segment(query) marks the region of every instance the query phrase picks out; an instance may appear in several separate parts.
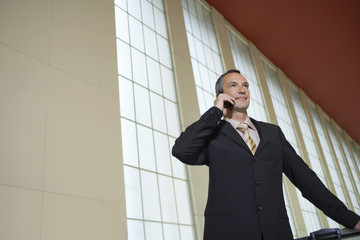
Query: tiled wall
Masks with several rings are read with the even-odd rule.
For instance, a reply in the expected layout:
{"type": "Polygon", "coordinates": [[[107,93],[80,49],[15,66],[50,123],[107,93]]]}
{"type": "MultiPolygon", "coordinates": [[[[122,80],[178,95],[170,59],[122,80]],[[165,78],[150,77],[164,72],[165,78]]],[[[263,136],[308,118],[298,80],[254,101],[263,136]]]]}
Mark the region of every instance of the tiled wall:
{"type": "Polygon", "coordinates": [[[50,239],[126,239],[125,208],[123,173],[121,158],[121,135],[119,121],[119,104],[118,97],[114,7],[112,0],[48,0],[14,1],[0,0],[0,175],[0,239],[25,239],[29,240],[50,239]]]}

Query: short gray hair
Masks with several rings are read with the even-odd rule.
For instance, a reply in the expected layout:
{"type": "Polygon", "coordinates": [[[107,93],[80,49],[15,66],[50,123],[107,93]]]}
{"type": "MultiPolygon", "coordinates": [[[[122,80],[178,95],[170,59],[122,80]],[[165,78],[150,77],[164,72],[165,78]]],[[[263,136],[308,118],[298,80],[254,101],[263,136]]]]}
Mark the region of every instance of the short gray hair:
{"type": "Polygon", "coordinates": [[[225,73],[220,76],[216,82],[215,87],[216,96],[217,96],[225,91],[223,89],[224,78],[227,74],[232,73],[236,73],[240,74],[242,73],[238,70],[234,69],[231,69],[229,70],[225,73]]]}

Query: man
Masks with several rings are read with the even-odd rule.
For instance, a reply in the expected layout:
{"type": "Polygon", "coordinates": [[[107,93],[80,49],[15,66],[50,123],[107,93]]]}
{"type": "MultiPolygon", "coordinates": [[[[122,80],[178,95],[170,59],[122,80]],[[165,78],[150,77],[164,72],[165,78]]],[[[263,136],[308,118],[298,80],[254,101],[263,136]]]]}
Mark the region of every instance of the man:
{"type": "Polygon", "coordinates": [[[217,97],[214,102],[214,106],[204,113],[199,120],[188,127],[176,141],[172,151],[173,155],[184,163],[192,165],[202,165],[206,164],[209,168],[209,186],[208,199],[205,212],[205,219],[204,240],[211,240],[286,240],[293,239],[283,197],[282,178],[283,172],[302,193],[302,195],[323,211],[327,215],[344,226],[360,230],[360,216],[347,209],[344,204],[325,187],[316,175],[295,152],[278,126],[254,120],[248,116],[247,111],[250,102],[249,83],[237,70],[231,70],[220,76],[216,84],[217,97]],[[224,116],[226,120],[220,120],[224,116]]]}

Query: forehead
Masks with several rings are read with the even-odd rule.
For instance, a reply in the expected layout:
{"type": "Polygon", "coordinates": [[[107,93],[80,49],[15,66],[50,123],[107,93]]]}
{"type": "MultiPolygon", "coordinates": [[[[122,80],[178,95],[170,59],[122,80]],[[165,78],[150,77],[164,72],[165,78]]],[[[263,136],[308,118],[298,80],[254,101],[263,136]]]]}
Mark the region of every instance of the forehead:
{"type": "Polygon", "coordinates": [[[241,83],[247,82],[246,78],[242,75],[238,73],[230,73],[224,76],[224,84],[232,82],[235,82],[233,81],[241,83]]]}

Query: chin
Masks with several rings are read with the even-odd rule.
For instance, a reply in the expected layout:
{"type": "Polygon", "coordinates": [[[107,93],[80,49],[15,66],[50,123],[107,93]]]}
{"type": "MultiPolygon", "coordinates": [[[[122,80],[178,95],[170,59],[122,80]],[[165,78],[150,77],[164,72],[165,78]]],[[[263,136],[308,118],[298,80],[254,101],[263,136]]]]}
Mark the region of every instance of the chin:
{"type": "Polygon", "coordinates": [[[233,109],[233,111],[241,112],[245,112],[246,113],[248,106],[245,106],[241,105],[243,106],[235,105],[233,109]]]}

